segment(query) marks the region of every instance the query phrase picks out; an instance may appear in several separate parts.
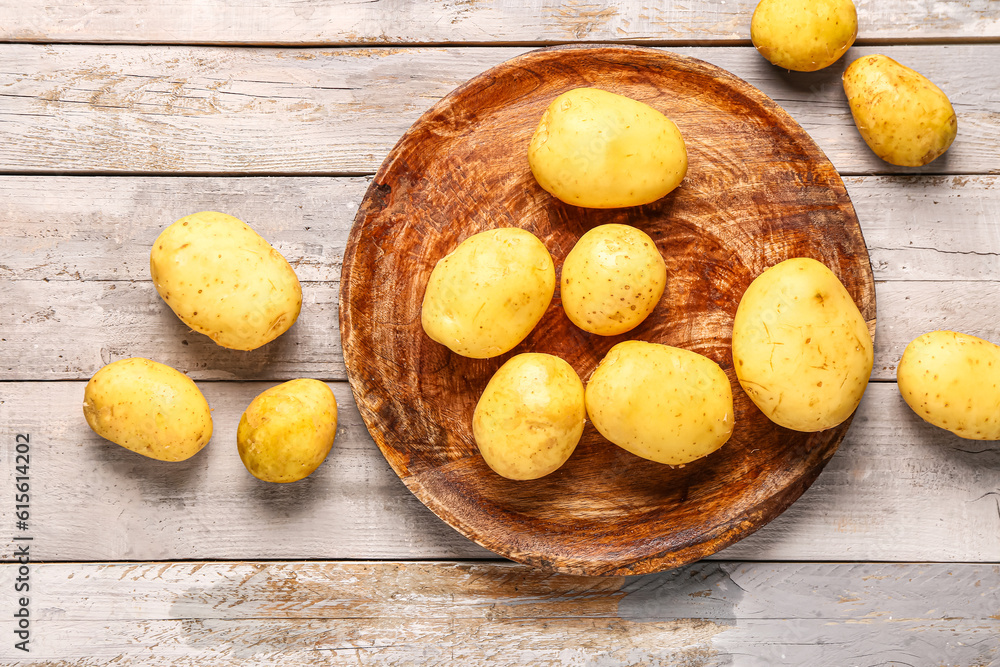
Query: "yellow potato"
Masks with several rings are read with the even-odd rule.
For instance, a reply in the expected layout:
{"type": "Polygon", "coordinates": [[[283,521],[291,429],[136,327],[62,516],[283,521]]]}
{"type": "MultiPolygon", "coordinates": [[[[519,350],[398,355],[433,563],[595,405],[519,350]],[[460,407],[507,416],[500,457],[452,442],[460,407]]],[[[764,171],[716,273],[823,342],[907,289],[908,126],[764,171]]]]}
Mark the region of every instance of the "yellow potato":
{"type": "Polygon", "coordinates": [[[728,376],[715,362],[695,352],[660,344],[634,340],[620,343],[613,347],[592,374],[585,391],[587,413],[597,430],[611,442],[638,456],[664,464],[681,465],[705,456],[722,446],[731,436],[734,425],[733,396],[728,376]]]}
{"type": "Polygon", "coordinates": [[[652,239],[638,228],[619,224],[606,224],[594,228],[583,235],[565,258],[561,275],[561,300],[567,316],[577,326],[591,333],[608,336],[624,333],[636,327],[654,310],[666,286],[666,270],[664,261],[652,239]]]}
{"type": "Polygon", "coordinates": [[[919,336],[908,345],[897,368],[898,387],[906,403],[924,420],[966,439],[981,440],[1000,440],[1000,346],[970,335],[949,331],[935,331],[919,336]]]}
{"type": "Polygon", "coordinates": [[[581,207],[608,208],[634,206],[656,201],[677,187],[685,176],[688,162],[684,142],[677,126],[660,112],[639,101],[599,89],[578,88],[559,95],[545,111],[529,145],[528,157],[531,170],[541,187],[563,202],[581,207]]]}
{"type": "Polygon", "coordinates": [[[751,40],[759,52],[772,64],[786,69],[807,72],[815,71],[831,65],[843,55],[855,41],[858,28],[856,7],[851,0],[760,0],[751,19],[751,40]]]}
{"type": "Polygon", "coordinates": [[[157,460],[176,462],[190,458],[204,447],[212,437],[213,427],[210,409],[203,395],[191,379],[171,367],[143,358],[130,358],[113,362],[100,369],[85,386],[83,408],[85,419],[95,433],[129,450],[157,460]]]}
{"type": "Polygon", "coordinates": [[[497,356],[514,348],[532,331],[547,309],[555,290],[555,271],[551,256],[541,241],[528,231],[516,228],[501,228],[472,235],[437,263],[430,275],[421,307],[421,323],[428,336],[462,356],[481,359],[497,356]]]}
{"type": "Polygon", "coordinates": [[[271,341],[289,329],[299,316],[302,299],[300,284],[293,270],[283,256],[241,220],[223,213],[201,212],[182,218],[165,229],[156,240],[150,254],[151,275],[158,293],[184,323],[194,330],[207,335],[220,346],[240,350],[253,350],[271,341]]]}
{"type": "Polygon", "coordinates": [[[574,369],[562,358],[540,353],[524,353],[511,358],[494,374],[479,400],[473,414],[473,434],[484,460],[495,472],[508,479],[521,480],[538,479],[558,469],[572,454],[582,435],[586,416],[583,384],[574,369]]]}
{"type": "Polygon", "coordinates": [[[784,261],[766,270],[753,281],[742,297],[734,321],[732,344],[734,366],[740,383],[749,397],[766,416],[781,426],[803,432],[821,431],[842,423],[854,412],[867,386],[873,363],[873,345],[866,323],[849,293],[836,276],[820,262],[807,258],[795,258],[784,261]]]}
{"type": "Polygon", "coordinates": [[[295,379],[270,388],[254,398],[241,417],[237,431],[237,444],[240,457],[248,471],[254,476],[264,481],[282,483],[294,482],[306,477],[316,470],[330,452],[335,439],[337,424],[337,404],[332,390],[323,382],[312,379],[295,379]]]}
{"type": "Polygon", "coordinates": [[[844,72],[843,85],[855,123],[863,139],[876,155],[890,164],[902,166],[921,166],[937,158],[949,148],[957,134],[957,116],[947,96],[923,75],[883,55],[870,55],[855,60],[844,72]]]}

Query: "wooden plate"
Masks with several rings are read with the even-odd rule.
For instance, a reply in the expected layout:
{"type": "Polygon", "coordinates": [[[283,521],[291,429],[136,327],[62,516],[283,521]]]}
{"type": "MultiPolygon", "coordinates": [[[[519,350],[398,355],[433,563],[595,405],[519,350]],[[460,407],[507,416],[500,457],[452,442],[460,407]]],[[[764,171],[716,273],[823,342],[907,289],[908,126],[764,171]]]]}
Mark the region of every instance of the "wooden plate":
{"type": "Polygon", "coordinates": [[[806,435],[777,427],[762,415],[741,390],[733,372],[730,346],[733,317],[744,290],[762,270],[792,256],[809,256],[824,262],[842,279],[874,333],[875,293],[869,258],[853,207],[838,173],[799,124],[761,92],[716,66],[656,49],[632,47],[559,47],[527,53],[481,74],[443,98],[404,134],[376,175],[359,210],[347,245],[342,272],[340,322],[345,359],[355,399],[375,442],[408,488],[445,522],[484,547],[518,562],[576,574],[644,573],[675,567],[709,555],[756,530],[783,511],[811,484],[847,432],[848,425],[806,435]],[[489,378],[510,356],[529,350],[564,357],[585,381],[612,345],[630,338],[666,343],[705,354],[725,369],[734,387],[736,426],[733,438],[713,455],[678,469],[640,459],[608,443],[589,423],[572,458],[556,472],[537,481],[513,482],[492,473],[478,453],[471,431],[472,412],[489,378]],[[466,359],[430,340],[421,329],[420,309],[427,279],[436,262],[468,236],[493,227],[516,226],[530,230],[548,246],[558,269],[580,235],[594,226],[610,222],[632,224],[653,236],[667,263],[668,286],[656,310],[639,328],[608,339],[583,332],[568,322],[557,294],[536,330],[511,353],[489,360],[466,359]],[[680,188],[654,204],[626,209],[588,210],[563,204],[543,191],[534,180],[525,157],[530,137],[545,107],[560,93],[579,86],[601,87],[645,102],[674,119],[685,139],[691,166],[680,188]]]}

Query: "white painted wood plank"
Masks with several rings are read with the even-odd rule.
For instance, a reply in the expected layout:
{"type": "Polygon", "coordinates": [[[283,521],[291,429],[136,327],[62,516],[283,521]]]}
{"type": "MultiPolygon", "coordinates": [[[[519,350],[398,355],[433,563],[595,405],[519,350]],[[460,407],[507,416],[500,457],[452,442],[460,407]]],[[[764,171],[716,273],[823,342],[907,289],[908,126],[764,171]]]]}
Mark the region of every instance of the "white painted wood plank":
{"type": "MultiPolygon", "coordinates": [[[[200,47],[0,45],[0,138],[6,149],[0,156],[0,172],[129,172],[244,174],[372,174],[403,132],[438,99],[474,75],[528,50],[524,48],[470,47],[348,49],[264,49],[200,47]]],[[[1000,172],[1000,118],[992,92],[1000,87],[1000,44],[857,47],[838,64],[815,74],[789,73],[771,66],[750,47],[681,47],[671,50],[712,62],[747,80],[777,101],[803,125],[842,173],[926,173],[967,174],[1000,172]],[[959,137],[945,156],[920,169],[893,167],[875,157],[864,144],[853,123],[839,80],[846,62],[872,52],[883,52],[925,74],[952,98],[959,116],[959,137]]]]}
{"type": "MultiPolygon", "coordinates": [[[[159,232],[173,221],[198,210],[221,210],[246,220],[286,256],[302,281],[338,281],[347,236],[370,177],[114,177],[0,176],[0,239],[0,278],[15,280],[148,280],[149,249],[159,232]]],[[[877,280],[1000,280],[1000,176],[883,176],[844,179],[860,220],[877,280]]]]}
{"type": "MultiPolygon", "coordinates": [[[[496,42],[611,41],[657,42],[749,40],[749,24],[757,0],[732,0],[724,3],[700,0],[682,3],[628,2],[621,0],[602,2],[539,0],[482,0],[478,2],[432,2],[424,0],[379,0],[364,3],[318,0],[307,3],[279,0],[234,3],[221,0],[190,0],[180,3],[158,0],[142,0],[110,5],[92,0],[28,0],[0,7],[0,39],[45,42],[247,43],[264,44],[347,44],[496,42]]],[[[857,0],[861,40],[910,39],[957,40],[1000,36],[1000,18],[989,0],[952,0],[924,2],[857,0]]]]}
{"type": "MultiPolygon", "coordinates": [[[[15,433],[31,434],[31,531],[35,558],[48,561],[298,558],[484,558],[493,556],[447,527],[414,498],[393,473],[368,435],[345,383],[333,384],[341,408],[337,439],[331,456],[309,479],[290,485],[272,485],[257,481],[243,467],[235,447],[235,429],[244,408],[268,383],[199,383],[214,411],[215,434],[206,449],[185,463],[170,464],[149,460],[103,440],[91,432],[82,417],[83,382],[23,383],[0,383],[0,452],[4,460],[12,460],[15,433]]],[[[927,561],[1000,562],[1000,442],[966,442],[921,421],[904,403],[893,383],[871,383],[844,443],[815,483],[791,508],[762,530],[715,556],[730,559],[927,561]]],[[[0,488],[13,488],[12,469],[4,467],[0,488]]],[[[12,525],[10,506],[0,506],[0,525],[12,525]]]]}
{"type": "MultiPolygon", "coordinates": [[[[0,215],[5,221],[0,248],[0,278],[8,279],[8,298],[0,302],[0,372],[5,379],[87,379],[110,359],[144,355],[180,368],[199,379],[288,379],[302,374],[334,380],[346,379],[338,328],[338,290],[343,247],[368,178],[203,178],[43,177],[0,177],[0,215]],[[185,327],[160,300],[148,279],[148,249],[164,226],[191,211],[219,208],[246,219],[288,257],[304,284],[305,305],[296,326],[275,342],[251,353],[223,349],[185,327]]],[[[909,340],[936,328],[955,329],[1000,342],[1000,331],[991,307],[1000,297],[1000,179],[994,176],[972,177],[852,177],[846,180],[867,240],[876,277],[879,318],[875,379],[893,379],[896,363],[909,340]]]]}
{"type": "MultiPolygon", "coordinates": [[[[338,282],[303,282],[303,309],[294,327],[273,342],[249,353],[225,349],[185,326],[158,297],[150,281],[17,281],[8,282],[0,306],[0,378],[8,380],[44,380],[87,379],[109,361],[141,355],[175,367],[199,380],[282,379],[307,376],[328,380],[347,380],[339,334],[338,282]]],[[[895,367],[907,344],[921,334],[938,329],[956,330],[1000,343],[1000,323],[996,316],[996,304],[1000,302],[1000,281],[907,280],[876,283],[878,323],[872,379],[895,380],[895,367]]]]}
{"type": "MultiPolygon", "coordinates": [[[[592,578],[548,575],[519,566],[497,563],[247,563],[44,564],[32,567],[32,661],[58,660],[60,665],[141,664],[225,665],[306,662],[323,664],[510,665],[600,664],[793,665],[919,664],[992,665],[1000,656],[1000,569],[995,565],[890,564],[700,563],[673,571],[639,577],[592,578]]],[[[11,579],[12,566],[0,566],[0,581],[11,579]]],[[[14,622],[4,617],[0,631],[9,636],[14,622]]],[[[5,644],[0,660],[17,658],[5,644]]]]}

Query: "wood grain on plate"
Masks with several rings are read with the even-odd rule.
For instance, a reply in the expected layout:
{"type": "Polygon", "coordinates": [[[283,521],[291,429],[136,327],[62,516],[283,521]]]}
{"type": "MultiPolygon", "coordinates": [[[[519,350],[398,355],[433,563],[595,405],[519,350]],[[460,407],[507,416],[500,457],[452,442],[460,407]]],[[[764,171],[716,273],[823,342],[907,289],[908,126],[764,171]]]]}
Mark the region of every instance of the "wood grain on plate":
{"type": "Polygon", "coordinates": [[[763,269],[792,256],[811,256],[825,263],[842,279],[872,327],[875,318],[874,279],[858,222],[840,176],[806,133],[770,99],[735,76],[707,63],[650,49],[621,47],[564,47],[528,53],[481,74],[440,101],[401,138],[372,182],[348,239],[341,284],[341,332],[348,374],[363,418],[386,458],[411,491],[442,519],[486,548],[518,561],[566,572],[592,574],[643,573],[677,566],[713,553],[750,533],[780,513],[806,489],[835,450],[850,423],[814,435],[776,428],[737,390],[735,435],[719,452],[685,467],[673,468],[642,460],[609,444],[589,425],[573,457],[558,471],[537,481],[515,483],[493,474],[480,457],[471,434],[471,413],[488,379],[510,355],[531,350],[563,356],[585,380],[611,345],[632,337],[691,349],[718,361],[738,390],[730,355],[731,322],[743,291],[763,269]],[[668,264],[668,286],[658,308],[642,325],[625,335],[605,338],[586,334],[568,323],[557,296],[535,331],[512,352],[489,361],[456,356],[422,334],[419,312],[426,280],[435,263],[468,235],[491,228],[516,225],[534,232],[552,252],[557,266],[584,230],[609,222],[632,224],[652,235],[668,264]],[[650,104],[675,120],[685,138],[691,165],[682,187],[656,203],[627,209],[587,210],[562,204],[537,187],[526,163],[526,146],[543,110],[557,94],[581,85],[606,88],[650,104]]]}

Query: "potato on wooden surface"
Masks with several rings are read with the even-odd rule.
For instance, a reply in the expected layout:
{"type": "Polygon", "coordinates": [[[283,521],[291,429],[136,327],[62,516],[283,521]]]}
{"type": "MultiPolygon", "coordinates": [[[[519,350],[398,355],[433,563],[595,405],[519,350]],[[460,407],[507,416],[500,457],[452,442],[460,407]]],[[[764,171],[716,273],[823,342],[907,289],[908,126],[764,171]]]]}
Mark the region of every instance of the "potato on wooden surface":
{"type": "Polygon", "coordinates": [[[555,290],[555,270],[551,256],[542,242],[528,231],[517,228],[501,228],[478,233],[466,239],[436,264],[430,275],[421,307],[421,323],[428,336],[462,356],[481,359],[497,356],[514,348],[533,330],[548,308],[555,290]]]}
{"type": "Polygon", "coordinates": [[[528,155],[530,167],[539,185],[561,201],[581,207],[610,208],[640,205],[658,200],[678,186],[686,174],[688,162],[685,145],[677,126],[659,111],[639,101],[600,89],[578,88],[559,95],[545,111],[530,142],[528,155]]]}
{"type": "Polygon", "coordinates": [[[679,465],[698,459],[718,449],[730,438],[734,427],[733,393],[727,375],[714,361],[694,352],[661,344],[632,340],[615,345],[594,371],[586,387],[585,396],[587,412],[598,431],[611,442],[638,456],[664,464],[679,465]]]}
{"type": "Polygon", "coordinates": [[[849,49],[857,37],[858,25],[856,8],[852,0],[761,0],[754,11],[751,21],[751,40],[759,52],[772,64],[790,70],[809,72],[824,68],[834,63],[849,49]]]}
{"type": "Polygon", "coordinates": [[[636,327],[654,310],[666,286],[666,272],[665,263],[653,240],[643,231],[629,225],[607,224],[593,228],[580,238],[564,260],[561,276],[561,299],[566,314],[575,325],[591,333],[608,336],[624,333],[636,327]]]}
{"type": "Polygon", "coordinates": [[[573,453],[582,435],[586,416],[583,384],[576,372],[567,362],[556,356],[538,353],[525,353],[510,358],[492,377],[478,402],[473,415],[473,435],[485,462],[502,477],[517,480],[538,479],[558,469],[573,453]]]}
{"type": "Polygon", "coordinates": [[[213,430],[211,414],[207,401],[191,379],[171,367],[143,358],[130,358],[113,362],[98,370],[85,387],[83,409],[86,421],[95,433],[127,449],[154,459],[173,462],[186,460],[202,449],[210,440],[213,430]]]}
{"type": "Polygon", "coordinates": [[[814,432],[834,427],[847,419],[857,407],[867,386],[873,363],[873,345],[866,323],[852,298],[838,278],[824,264],[809,258],[793,258],[780,263],[766,270],[754,280],[743,295],[735,315],[732,340],[733,360],[738,380],[749,397],[766,416],[781,426],[802,432],[814,432]]]}
{"type": "Polygon", "coordinates": [[[206,211],[186,216],[166,228],[154,242],[150,256],[151,275],[157,291],[180,319],[195,331],[205,334],[222,347],[240,350],[253,350],[271,341],[289,329],[299,316],[302,300],[301,288],[294,271],[284,257],[244,222],[230,215],[206,211]]]}
{"type": "Polygon", "coordinates": [[[844,72],[843,85],[855,123],[863,139],[876,155],[890,164],[913,167],[927,164],[945,152],[953,142],[957,134],[957,116],[948,98],[943,91],[921,74],[883,55],[870,55],[855,60],[844,72]]]}
{"type": "Polygon", "coordinates": [[[906,403],[924,420],[966,439],[981,440],[1000,440],[1000,346],[974,336],[951,331],[935,331],[919,336],[907,346],[897,368],[898,387],[906,403]]]}
{"type": "Polygon", "coordinates": [[[295,379],[265,390],[252,401],[241,416],[237,431],[237,442],[240,458],[249,472],[259,479],[269,482],[286,483],[300,480],[314,472],[326,458],[334,443],[337,426],[337,405],[335,397],[328,385],[315,379],[295,379]]]}

